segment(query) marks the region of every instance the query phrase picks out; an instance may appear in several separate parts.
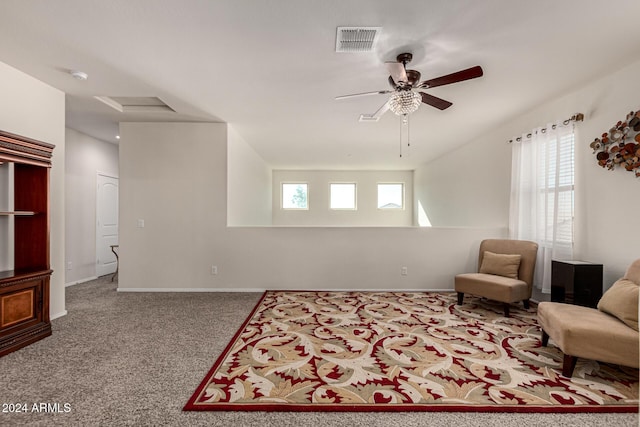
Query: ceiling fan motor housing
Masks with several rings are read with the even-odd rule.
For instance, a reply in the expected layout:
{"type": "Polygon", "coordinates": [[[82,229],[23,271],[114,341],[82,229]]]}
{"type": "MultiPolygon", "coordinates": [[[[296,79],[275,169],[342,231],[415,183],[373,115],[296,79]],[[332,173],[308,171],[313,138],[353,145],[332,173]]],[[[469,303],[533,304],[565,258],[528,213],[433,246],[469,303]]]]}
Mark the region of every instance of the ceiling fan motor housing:
{"type": "Polygon", "coordinates": [[[412,53],[401,53],[396,57],[397,62],[401,63],[406,66],[407,63],[411,62],[412,58],[412,53]]]}
{"type": "Polygon", "coordinates": [[[407,80],[408,85],[413,86],[414,86],[419,82],[421,77],[421,73],[415,70],[406,70],[407,78],[408,82],[407,80]]]}
{"type": "Polygon", "coordinates": [[[391,87],[396,90],[400,90],[404,89],[406,90],[410,89],[415,86],[419,82],[421,77],[421,73],[415,70],[406,70],[407,82],[401,81],[396,83],[391,75],[388,77],[388,81],[391,87]]]}

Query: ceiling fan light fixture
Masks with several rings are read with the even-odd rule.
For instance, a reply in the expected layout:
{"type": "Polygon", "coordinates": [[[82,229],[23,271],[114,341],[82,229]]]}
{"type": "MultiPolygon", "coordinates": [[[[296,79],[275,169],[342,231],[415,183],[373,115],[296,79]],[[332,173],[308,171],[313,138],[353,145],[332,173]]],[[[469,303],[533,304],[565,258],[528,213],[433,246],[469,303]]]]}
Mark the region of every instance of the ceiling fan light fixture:
{"type": "Polygon", "coordinates": [[[404,115],[413,113],[418,109],[422,101],[422,97],[416,92],[409,90],[402,90],[394,92],[390,97],[389,102],[389,109],[397,115],[404,115]]]}

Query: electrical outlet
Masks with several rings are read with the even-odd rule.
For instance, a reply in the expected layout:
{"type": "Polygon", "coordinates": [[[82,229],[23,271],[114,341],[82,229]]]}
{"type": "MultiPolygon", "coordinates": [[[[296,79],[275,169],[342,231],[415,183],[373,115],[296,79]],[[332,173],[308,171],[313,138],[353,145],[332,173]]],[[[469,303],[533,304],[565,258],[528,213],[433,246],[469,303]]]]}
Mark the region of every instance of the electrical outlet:
{"type": "Polygon", "coordinates": [[[404,267],[401,267],[401,275],[403,276],[407,276],[408,274],[408,270],[406,266],[402,266],[404,267]]]}
{"type": "Polygon", "coordinates": [[[72,262],[70,261],[68,262],[67,263],[67,270],[72,270],[72,262]]]}
{"type": "Polygon", "coordinates": [[[144,219],[138,219],[137,222],[137,227],[140,228],[144,228],[145,226],[145,224],[144,219]]]}
{"type": "Polygon", "coordinates": [[[216,275],[218,274],[218,270],[217,266],[212,265],[211,268],[211,275],[216,275]]]}

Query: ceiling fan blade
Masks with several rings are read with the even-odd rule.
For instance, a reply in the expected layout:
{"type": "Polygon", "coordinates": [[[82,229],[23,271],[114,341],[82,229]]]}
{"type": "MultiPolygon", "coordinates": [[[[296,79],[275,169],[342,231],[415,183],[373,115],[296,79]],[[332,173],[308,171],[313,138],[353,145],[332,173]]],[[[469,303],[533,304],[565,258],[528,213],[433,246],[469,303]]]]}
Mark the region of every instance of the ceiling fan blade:
{"type": "Polygon", "coordinates": [[[389,110],[389,101],[387,101],[370,117],[375,118],[379,118],[389,110]]]}
{"type": "Polygon", "coordinates": [[[450,74],[429,80],[424,81],[417,86],[420,88],[430,88],[450,84],[475,78],[483,76],[483,71],[480,66],[476,66],[468,69],[463,70],[450,74]]]}
{"type": "Polygon", "coordinates": [[[406,71],[404,66],[402,63],[394,62],[385,62],[388,71],[396,84],[405,83],[408,81],[406,71]]]}
{"type": "Polygon", "coordinates": [[[375,113],[371,114],[362,114],[360,117],[359,121],[362,122],[377,122],[384,113],[389,110],[389,101],[386,101],[375,113]]]}
{"type": "Polygon", "coordinates": [[[340,96],[335,97],[335,100],[339,100],[344,99],[370,95],[387,94],[392,92],[393,91],[385,90],[381,90],[383,91],[378,91],[362,93],[352,94],[340,96]]]}
{"type": "Polygon", "coordinates": [[[452,106],[452,103],[443,99],[434,96],[423,92],[419,92],[422,98],[422,102],[429,105],[441,110],[444,110],[452,106]]]}

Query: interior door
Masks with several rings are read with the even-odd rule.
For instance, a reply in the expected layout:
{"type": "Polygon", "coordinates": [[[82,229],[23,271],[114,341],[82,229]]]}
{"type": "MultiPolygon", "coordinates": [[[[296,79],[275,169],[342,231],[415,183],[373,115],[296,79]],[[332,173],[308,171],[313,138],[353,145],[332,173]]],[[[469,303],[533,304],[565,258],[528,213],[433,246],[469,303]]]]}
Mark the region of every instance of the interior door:
{"type": "Polygon", "coordinates": [[[96,275],[101,276],[114,273],[116,271],[117,263],[116,258],[111,249],[111,245],[118,245],[118,178],[101,174],[97,174],[97,181],[96,236],[96,275]]]}

